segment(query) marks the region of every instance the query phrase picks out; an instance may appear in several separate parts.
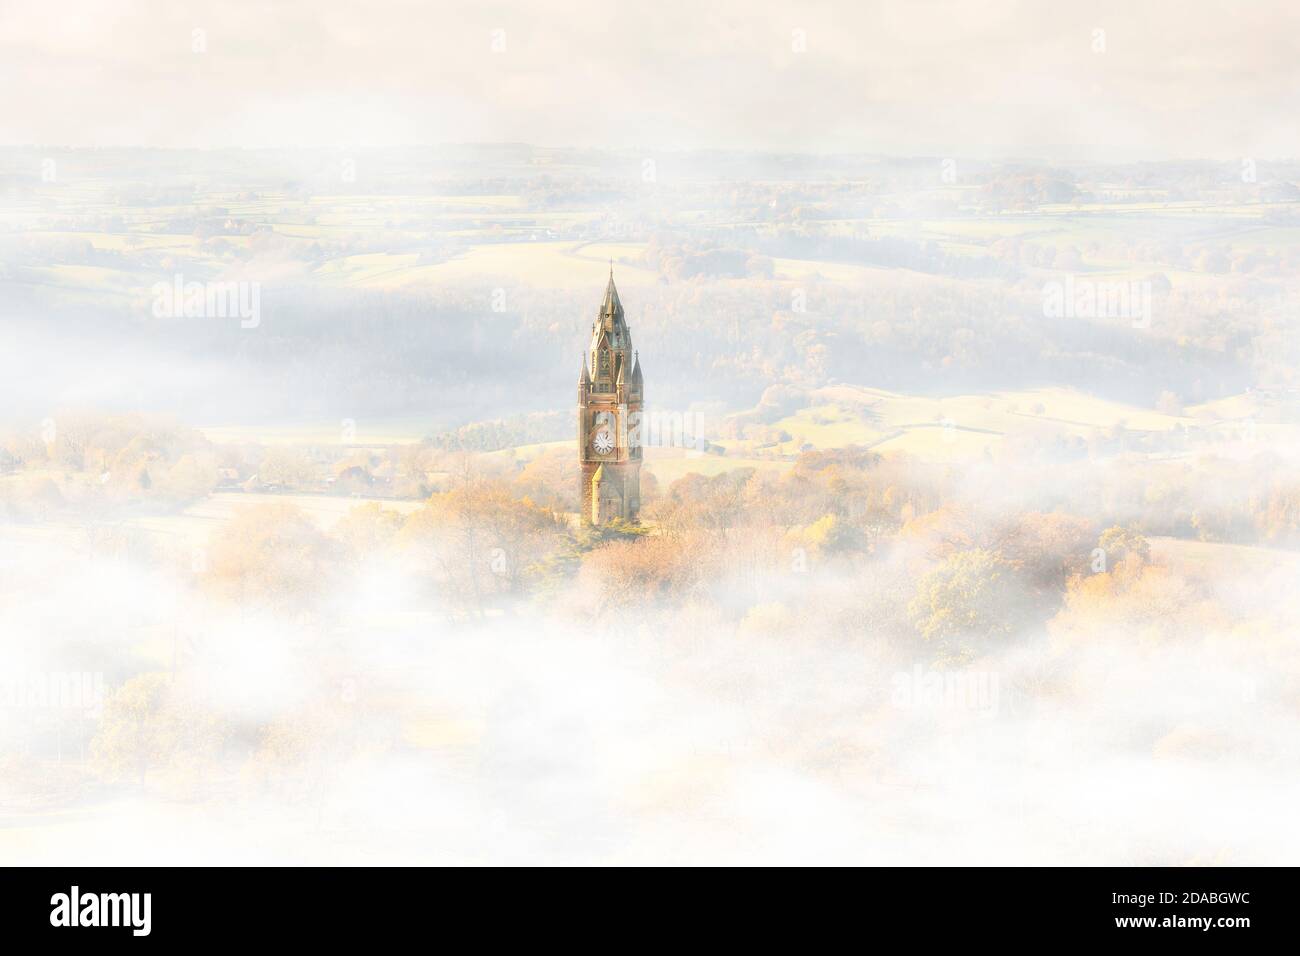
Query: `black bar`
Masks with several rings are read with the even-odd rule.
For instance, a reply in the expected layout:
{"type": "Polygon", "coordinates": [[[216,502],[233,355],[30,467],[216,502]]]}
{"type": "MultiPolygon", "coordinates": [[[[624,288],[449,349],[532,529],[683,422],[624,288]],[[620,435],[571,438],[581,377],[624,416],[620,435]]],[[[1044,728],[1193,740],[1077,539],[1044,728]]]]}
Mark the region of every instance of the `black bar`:
{"type": "Polygon", "coordinates": [[[401,944],[415,932],[433,948],[464,937],[487,942],[506,934],[537,946],[579,941],[620,949],[629,941],[679,944],[701,938],[725,942],[753,938],[815,945],[846,933],[864,948],[903,938],[923,945],[1070,942],[1214,947],[1229,950],[1257,944],[1294,945],[1296,918],[1294,869],[1185,868],[1009,869],[869,869],[817,873],[711,873],[694,886],[695,874],[561,874],[492,874],[490,884],[517,878],[516,888],[488,885],[479,873],[452,873],[420,869],[53,868],[4,870],[0,910],[6,942],[148,945],[153,941],[216,944],[356,945],[401,944]],[[59,908],[75,885],[84,916],[119,913],[118,926],[51,925],[67,914],[59,908]],[[99,894],[138,894],[130,903],[121,896],[101,907],[99,894]],[[144,894],[149,894],[147,934],[142,933],[144,894]]]}

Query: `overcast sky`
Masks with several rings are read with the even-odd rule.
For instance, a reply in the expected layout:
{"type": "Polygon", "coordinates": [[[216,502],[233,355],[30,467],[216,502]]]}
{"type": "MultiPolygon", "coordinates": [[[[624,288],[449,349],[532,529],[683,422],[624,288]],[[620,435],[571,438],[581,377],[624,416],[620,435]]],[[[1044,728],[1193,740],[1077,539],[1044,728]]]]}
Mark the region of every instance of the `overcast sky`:
{"type": "Polygon", "coordinates": [[[1300,4],[1294,1],[1136,0],[1085,2],[1050,0],[874,0],[798,3],[763,0],[503,0],[481,3],[416,0],[292,0],[201,2],[178,0],[0,0],[0,75],[5,93],[0,138],[5,144],[189,146],[364,146],[492,141],[659,150],[696,147],[901,153],[1175,158],[1300,157],[1300,4]]]}

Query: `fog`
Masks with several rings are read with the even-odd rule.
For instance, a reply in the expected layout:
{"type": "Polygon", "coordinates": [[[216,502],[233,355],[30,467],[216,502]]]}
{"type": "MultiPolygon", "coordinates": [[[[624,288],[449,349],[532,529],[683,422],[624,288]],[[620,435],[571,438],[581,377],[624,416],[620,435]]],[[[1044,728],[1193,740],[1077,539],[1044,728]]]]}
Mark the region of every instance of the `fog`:
{"type": "Polygon", "coordinates": [[[1290,108],[1296,36],[1281,8],[923,3],[625,11],[589,4],[449,12],[436,5],[165,6],[143,2],[37,18],[16,8],[0,12],[0,74],[16,89],[0,150],[0,859],[15,864],[1289,864],[1300,849],[1285,812],[1300,796],[1297,596],[1300,572],[1299,167],[1290,108]],[[607,283],[615,283],[645,387],[644,420],[611,462],[639,461],[638,511],[604,520],[585,503],[599,449],[580,445],[578,387],[607,283]]]}
{"type": "Polygon", "coordinates": [[[65,3],[57,20],[17,5],[0,13],[5,52],[1,76],[9,86],[41,91],[12,101],[3,141],[125,147],[346,147],[471,142],[509,142],[645,150],[704,148],[1140,160],[1296,155],[1298,141],[1288,115],[1295,80],[1296,14],[1288,3],[1222,4],[1025,2],[1021,0],[785,4],[730,1],[703,10],[682,0],[641,8],[573,0],[467,9],[442,3],[270,2],[239,11],[208,1],[177,8],[160,0],[134,0],[109,7],[90,2],[65,3]]]}
{"type": "MultiPolygon", "coordinates": [[[[1015,648],[983,657],[954,692],[922,656],[882,652],[880,634],[828,634],[813,610],[843,585],[830,574],[801,574],[792,603],[809,625],[775,632],[737,633],[682,609],[653,607],[582,634],[571,618],[531,608],[471,626],[452,626],[435,604],[409,598],[418,585],[385,568],[379,601],[364,575],[328,598],[333,624],[307,627],[279,616],[222,611],[188,593],[171,576],[120,561],[22,547],[8,551],[35,584],[5,593],[6,672],[85,668],[87,659],[120,662],[150,633],[182,640],[179,680],[208,717],[234,728],[221,751],[173,767],[154,792],[94,793],[94,813],[46,810],[53,784],[7,779],[12,861],[46,863],[728,863],[1269,864],[1291,860],[1296,849],[1284,812],[1296,799],[1294,681],[1294,645],[1241,648],[1230,631],[1160,641],[1116,626],[1069,644],[1025,634],[1015,648]],[[267,766],[250,759],[238,728],[290,720],[303,737],[267,766]],[[426,739],[415,743],[409,723],[413,706],[426,739]]],[[[1285,574],[1248,581],[1228,570],[1215,577],[1231,622],[1295,613],[1295,562],[1285,574]]],[[[10,759],[48,747],[57,710],[28,710],[6,733],[10,759]]],[[[883,598],[859,578],[854,591],[865,604],[883,598]]]]}

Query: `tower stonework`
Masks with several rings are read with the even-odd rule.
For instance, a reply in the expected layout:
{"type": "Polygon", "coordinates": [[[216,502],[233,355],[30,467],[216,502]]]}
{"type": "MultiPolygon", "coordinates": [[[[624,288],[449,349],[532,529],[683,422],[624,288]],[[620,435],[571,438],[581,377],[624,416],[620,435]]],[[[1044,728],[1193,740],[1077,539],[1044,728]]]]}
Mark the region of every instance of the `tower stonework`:
{"type": "Polygon", "coordinates": [[[631,338],[613,278],[612,268],[603,303],[593,326],[589,349],[584,355],[578,390],[578,433],[581,468],[580,493],[582,521],[601,525],[613,520],[637,521],[640,509],[641,425],[643,402],[643,383],[639,357],[632,349],[631,338]]]}

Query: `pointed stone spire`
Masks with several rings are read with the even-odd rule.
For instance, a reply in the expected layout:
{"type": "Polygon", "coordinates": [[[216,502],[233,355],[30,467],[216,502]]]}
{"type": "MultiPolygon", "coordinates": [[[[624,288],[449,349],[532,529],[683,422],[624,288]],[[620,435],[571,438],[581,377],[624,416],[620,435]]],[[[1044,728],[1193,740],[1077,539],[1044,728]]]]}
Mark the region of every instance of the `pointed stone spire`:
{"type": "MultiPolygon", "coordinates": [[[[605,294],[593,330],[590,350],[593,354],[598,353],[603,344],[618,352],[625,353],[631,349],[631,338],[612,273],[612,259],[611,261],[610,274],[605,294]]],[[[592,375],[597,376],[597,370],[593,366],[592,375]]]]}
{"type": "Polygon", "coordinates": [[[590,385],[591,380],[588,368],[587,356],[585,351],[582,356],[582,368],[580,380],[580,385],[590,385]]]}
{"type": "Polygon", "coordinates": [[[612,273],[612,259],[611,261],[610,273],[605,295],[600,312],[601,319],[607,322],[612,319],[614,323],[622,324],[624,321],[623,310],[614,281],[612,273]]]}
{"type": "Polygon", "coordinates": [[[631,382],[634,387],[640,387],[643,383],[642,373],[639,361],[639,352],[634,352],[634,365],[631,377],[631,382]]]}

